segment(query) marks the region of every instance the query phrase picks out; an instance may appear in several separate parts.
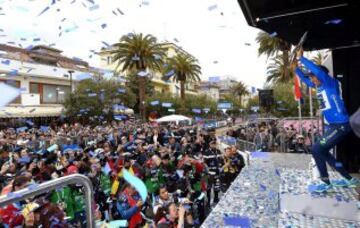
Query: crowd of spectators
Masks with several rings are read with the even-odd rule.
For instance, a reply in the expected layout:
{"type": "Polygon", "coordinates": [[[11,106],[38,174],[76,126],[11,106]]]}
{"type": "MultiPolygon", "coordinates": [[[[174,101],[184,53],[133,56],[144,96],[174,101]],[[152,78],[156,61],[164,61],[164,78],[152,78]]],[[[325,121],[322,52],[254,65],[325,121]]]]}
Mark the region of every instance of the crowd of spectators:
{"type": "MultiPolygon", "coordinates": [[[[94,189],[92,209],[97,220],[106,223],[116,220],[126,220],[129,227],[141,227],[147,224],[156,227],[199,227],[219,199],[221,192],[225,192],[231,183],[244,166],[244,160],[234,146],[227,147],[222,154],[218,149],[214,133],[195,126],[186,127],[174,125],[154,126],[133,120],[100,124],[96,125],[66,124],[59,126],[37,128],[33,126],[21,129],[6,128],[0,132],[0,190],[2,196],[10,195],[21,189],[65,176],[77,173],[87,176],[91,181],[94,189]],[[140,178],[146,185],[148,192],[147,201],[142,201],[134,187],[123,179],[123,168],[140,178]]],[[[86,227],[83,186],[71,185],[27,200],[14,203],[0,209],[0,227],[86,227]]],[[[239,138],[245,132],[239,130],[239,138]]]]}
{"type": "Polygon", "coordinates": [[[312,144],[312,137],[314,137],[314,143],[320,137],[320,133],[318,128],[312,125],[309,129],[303,128],[301,132],[296,128],[292,125],[285,127],[280,125],[275,120],[270,122],[266,122],[246,125],[247,126],[242,126],[234,130],[228,130],[227,135],[235,138],[255,144],[256,150],[267,152],[277,152],[300,153],[310,153],[310,149],[312,144]]]}

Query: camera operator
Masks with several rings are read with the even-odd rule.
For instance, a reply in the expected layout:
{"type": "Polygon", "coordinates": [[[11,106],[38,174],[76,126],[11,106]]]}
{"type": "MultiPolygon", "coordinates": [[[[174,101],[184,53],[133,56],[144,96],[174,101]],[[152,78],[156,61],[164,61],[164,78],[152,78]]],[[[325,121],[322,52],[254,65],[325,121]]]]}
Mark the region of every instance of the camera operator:
{"type": "Polygon", "coordinates": [[[186,210],[181,204],[179,207],[174,203],[172,203],[168,205],[169,206],[159,208],[155,217],[156,227],[159,228],[181,228],[185,227],[185,216],[186,210]]]}

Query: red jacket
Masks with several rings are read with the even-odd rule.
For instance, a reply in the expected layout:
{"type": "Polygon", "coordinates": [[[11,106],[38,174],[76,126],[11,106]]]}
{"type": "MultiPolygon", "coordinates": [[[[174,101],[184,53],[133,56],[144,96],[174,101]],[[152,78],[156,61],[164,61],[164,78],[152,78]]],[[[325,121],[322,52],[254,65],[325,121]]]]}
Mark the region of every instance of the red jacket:
{"type": "Polygon", "coordinates": [[[0,216],[2,220],[3,223],[8,225],[11,228],[22,225],[24,221],[24,218],[22,214],[21,215],[21,210],[15,207],[14,204],[9,204],[4,208],[0,208],[0,216]]]}

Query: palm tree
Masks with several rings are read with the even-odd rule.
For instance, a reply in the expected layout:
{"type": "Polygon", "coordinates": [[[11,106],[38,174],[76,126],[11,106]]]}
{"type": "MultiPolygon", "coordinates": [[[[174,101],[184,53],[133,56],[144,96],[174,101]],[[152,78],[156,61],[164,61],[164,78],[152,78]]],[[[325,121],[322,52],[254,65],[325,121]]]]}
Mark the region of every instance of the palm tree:
{"type": "Polygon", "coordinates": [[[114,44],[114,49],[110,52],[114,55],[113,58],[113,62],[117,62],[116,72],[120,70],[122,72],[129,71],[131,75],[137,77],[137,79],[139,90],[139,108],[140,114],[145,121],[145,91],[146,79],[143,74],[141,77],[138,73],[143,71],[146,72],[150,70],[155,71],[159,71],[163,68],[164,61],[166,54],[166,50],[163,45],[158,43],[156,37],[148,34],[144,36],[141,32],[140,34],[129,34],[122,37],[121,38],[118,43],[114,44]]]}
{"type": "Polygon", "coordinates": [[[167,65],[166,72],[173,72],[173,74],[169,77],[172,77],[174,81],[179,82],[180,82],[180,96],[183,101],[185,100],[185,86],[186,82],[191,81],[200,81],[201,69],[201,68],[198,64],[198,60],[192,56],[188,54],[184,54],[180,53],[171,58],[168,59],[168,63],[167,65]]]}
{"type": "Polygon", "coordinates": [[[288,65],[286,66],[283,61],[284,61],[284,57],[282,55],[278,55],[272,58],[270,63],[267,67],[267,80],[266,78],[267,83],[277,84],[280,83],[285,83],[289,82],[293,78],[294,72],[290,70],[290,66],[288,65]]]}
{"type": "Polygon", "coordinates": [[[241,106],[242,101],[242,97],[249,94],[249,92],[246,85],[242,82],[239,82],[237,83],[231,87],[231,89],[232,93],[238,96],[239,97],[240,105],[241,106]]]}
{"type": "Polygon", "coordinates": [[[289,54],[291,50],[291,44],[280,38],[276,37],[274,37],[265,32],[259,32],[256,38],[257,43],[259,43],[258,54],[260,55],[266,55],[268,59],[271,57],[281,54],[282,58],[283,58],[282,62],[283,64],[278,66],[284,69],[282,69],[282,70],[285,77],[283,78],[289,78],[291,74],[290,72],[289,63],[289,54]]]}
{"type": "Polygon", "coordinates": [[[327,56],[325,53],[325,55],[319,51],[317,51],[316,55],[311,59],[314,63],[318,65],[322,65],[324,61],[327,56]]]}

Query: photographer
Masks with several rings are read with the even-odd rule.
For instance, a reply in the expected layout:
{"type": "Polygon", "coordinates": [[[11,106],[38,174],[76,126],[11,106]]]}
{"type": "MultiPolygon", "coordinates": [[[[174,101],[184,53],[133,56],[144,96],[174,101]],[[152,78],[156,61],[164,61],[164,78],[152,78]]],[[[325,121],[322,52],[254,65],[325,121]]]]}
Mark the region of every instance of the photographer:
{"type": "Polygon", "coordinates": [[[181,204],[178,208],[175,203],[170,203],[167,207],[163,207],[158,210],[157,213],[155,217],[155,221],[157,226],[157,228],[181,228],[185,227],[185,216],[186,210],[181,204]]]}

